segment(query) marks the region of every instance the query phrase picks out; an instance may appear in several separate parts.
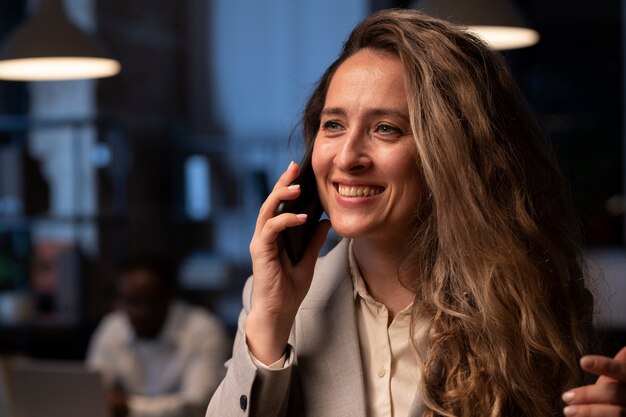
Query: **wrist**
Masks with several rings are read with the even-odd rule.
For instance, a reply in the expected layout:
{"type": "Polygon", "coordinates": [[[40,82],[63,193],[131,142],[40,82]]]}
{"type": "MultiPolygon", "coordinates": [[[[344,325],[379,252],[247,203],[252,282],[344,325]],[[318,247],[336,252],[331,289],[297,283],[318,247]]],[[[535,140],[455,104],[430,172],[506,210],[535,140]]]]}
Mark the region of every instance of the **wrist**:
{"type": "Polygon", "coordinates": [[[285,316],[274,314],[260,313],[253,310],[248,316],[245,332],[246,334],[246,340],[250,353],[261,362],[267,365],[274,363],[283,356],[286,351],[289,337],[293,323],[294,317],[290,315],[285,316]]]}

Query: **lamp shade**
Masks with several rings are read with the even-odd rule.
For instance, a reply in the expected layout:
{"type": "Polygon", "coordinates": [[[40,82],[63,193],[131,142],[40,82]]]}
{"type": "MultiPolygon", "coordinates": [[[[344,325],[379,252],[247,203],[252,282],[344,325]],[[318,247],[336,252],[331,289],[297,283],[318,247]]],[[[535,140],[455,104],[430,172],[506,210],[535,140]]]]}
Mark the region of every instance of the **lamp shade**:
{"type": "Polygon", "coordinates": [[[414,7],[427,14],[435,16],[466,26],[468,31],[473,32],[495,49],[502,50],[521,48],[535,45],[539,40],[539,33],[529,26],[522,14],[511,0],[422,0],[414,2],[414,7]]]}
{"type": "Polygon", "coordinates": [[[25,81],[30,80],[63,80],[106,77],[117,74],[120,70],[120,63],[106,56],[99,45],[92,38],[72,24],[68,19],[65,14],[60,0],[40,0],[39,7],[30,19],[8,36],[7,40],[0,50],[0,79],[25,81]]]}

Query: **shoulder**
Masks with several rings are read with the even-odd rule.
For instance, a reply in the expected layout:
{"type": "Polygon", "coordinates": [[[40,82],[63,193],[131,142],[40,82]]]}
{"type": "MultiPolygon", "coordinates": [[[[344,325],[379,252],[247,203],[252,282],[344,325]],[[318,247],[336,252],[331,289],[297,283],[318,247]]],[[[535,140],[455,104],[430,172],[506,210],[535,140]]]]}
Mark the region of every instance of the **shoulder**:
{"type": "Polygon", "coordinates": [[[132,337],[132,329],[128,320],[125,314],[119,311],[114,311],[104,316],[95,329],[91,339],[90,344],[96,347],[114,346],[119,345],[128,340],[132,337]]]}
{"type": "Polygon", "coordinates": [[[230,345],[230,339],[226,328],[222,323],[220,319],[202,307],[190,304],[183,301],[177,300],[171,306],[172,310],[164,331],[164,337],[168,338],[176,343],[182,351],[191,354],[211,355],[221,361],[225,359],[227,351],[230,345]]]}
{"type": "Polygon", "coordinates": [[[126,316],[123,312],[119,311],[113,311],[104,316],[101,320],[96,329],[96,332],[100,333],[113,334],[127,334],[130,330],[130,324],[126,316]]]}
{"type": "Polygon", "coordinates": [[[185,329],[190,332],[195,333],[202,333],[207,332],[222,331],[222,323],[217,317],[204,308],[199,306],[193,305],[181,300],[177,300],[172,303],[171,310],[171,315],[176,327],[180,329],[185,329]]]}

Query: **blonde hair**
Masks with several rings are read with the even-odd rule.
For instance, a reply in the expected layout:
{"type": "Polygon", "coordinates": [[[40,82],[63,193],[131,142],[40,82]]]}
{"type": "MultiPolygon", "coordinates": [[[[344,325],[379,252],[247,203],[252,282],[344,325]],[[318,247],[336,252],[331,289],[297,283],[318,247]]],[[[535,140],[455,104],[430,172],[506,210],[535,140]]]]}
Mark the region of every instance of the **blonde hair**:
{"type": "Polygon", "coordinates": [[[304,137],[309,145],[315,138],[329,82],[338,66],[363,47],[388,52],[398,56],[403,63],[412,130],[417,145],[421,174],[430,192],[424,205],[416,207],[413,238],[401,267],[415,279],[403,283],[415,292],[413,322],[426,317],[431,323],[428,352],[418,360],[422,373],[421,396],[428,409],[425,416],[544,416],[561,414],[560,393],[581,381],[578,358],[586,352],[590,333],[593,298],[585,286],[579,230],[559,169],[531,112],[513,80],[502,57],[460,27],[413,10],[385,10],[367,18],[353,30],[339,58],[328,68],[309,100],[303,116],[304,137]]]}

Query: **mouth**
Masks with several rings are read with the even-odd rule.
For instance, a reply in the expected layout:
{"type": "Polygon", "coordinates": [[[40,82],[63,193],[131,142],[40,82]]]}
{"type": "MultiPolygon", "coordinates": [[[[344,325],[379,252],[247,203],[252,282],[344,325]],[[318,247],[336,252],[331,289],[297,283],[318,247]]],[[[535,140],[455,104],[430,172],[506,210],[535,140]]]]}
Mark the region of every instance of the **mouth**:
{"type": "Polygon", "coordinates": [[[379,194],[383,192],[384,188],[377,186],[351,186],[347,185],[337,184],[336,188],[338,192],[341,196],[348,197],[371,197],[379,194]]]}

